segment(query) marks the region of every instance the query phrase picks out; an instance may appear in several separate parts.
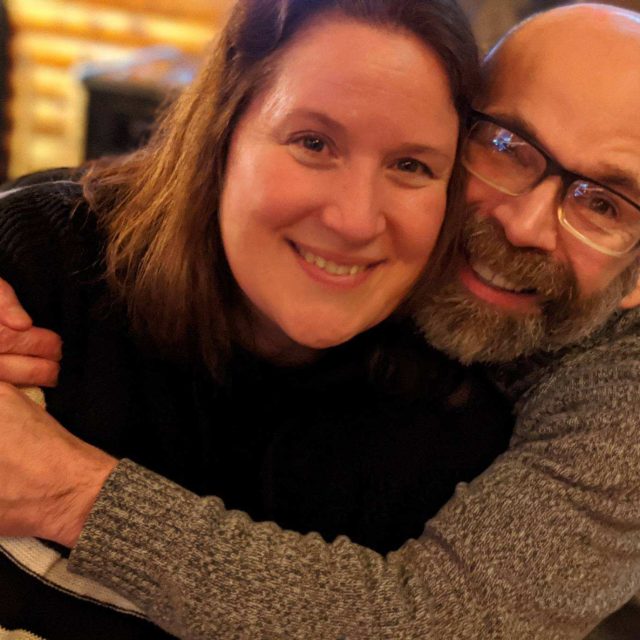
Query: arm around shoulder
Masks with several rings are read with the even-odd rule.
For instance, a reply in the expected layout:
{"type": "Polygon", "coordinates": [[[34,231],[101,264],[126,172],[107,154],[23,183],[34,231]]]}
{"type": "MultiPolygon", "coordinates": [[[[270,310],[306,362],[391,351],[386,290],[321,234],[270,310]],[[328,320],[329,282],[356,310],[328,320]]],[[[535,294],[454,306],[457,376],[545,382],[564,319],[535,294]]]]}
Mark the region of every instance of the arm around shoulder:
{"type": "Polygon", "coordinates": [[[359,638],[419,639],[453,637],[462,639],[530,637],[543,640],[580,638],[640,588],[640,440],[638,433],[640,366],[636,325],[623,323],[614,334],[560,357],[520,400],[518,424],[510,449],[470,485],[460,485],[454,497],[426,526],[424,534],[385,558],[342,537],[329,544],[314,534],[304,536],[280,529],[271,523],[253,524],[244,514],[226,510],[217,498],[200,498],[126,460],[120,463],[104,487],[71,558],[73,569],[103,582],[138,603],[156,623],[182,638],[232,637],[241,634],[257,638],[359,638]]]}

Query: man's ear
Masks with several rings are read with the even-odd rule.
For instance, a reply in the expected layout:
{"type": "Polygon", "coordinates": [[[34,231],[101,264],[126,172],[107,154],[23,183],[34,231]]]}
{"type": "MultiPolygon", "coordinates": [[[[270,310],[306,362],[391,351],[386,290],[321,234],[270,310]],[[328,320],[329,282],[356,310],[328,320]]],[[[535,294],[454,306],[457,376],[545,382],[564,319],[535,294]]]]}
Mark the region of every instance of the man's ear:
{"type": "Polygon", "coordinates": [[[631,309],[639,305],[640,305],[640,276],[639,276],[634,289],[621,300],[618,305],[620,309],[626,310],[631,309]]]}

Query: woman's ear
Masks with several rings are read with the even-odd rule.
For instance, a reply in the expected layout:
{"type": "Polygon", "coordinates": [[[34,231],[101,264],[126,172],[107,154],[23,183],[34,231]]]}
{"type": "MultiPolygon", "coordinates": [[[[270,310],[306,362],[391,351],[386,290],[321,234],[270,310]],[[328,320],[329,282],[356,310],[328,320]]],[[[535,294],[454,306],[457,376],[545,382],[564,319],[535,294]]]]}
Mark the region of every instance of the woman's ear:
{"type": "Polygon", "coordinates": [[[640,276],[639,276],[634,289],[621,300],[618,305],[620,309],[626,310],[631,309],[639,305],[640,305],[640,276]]]}

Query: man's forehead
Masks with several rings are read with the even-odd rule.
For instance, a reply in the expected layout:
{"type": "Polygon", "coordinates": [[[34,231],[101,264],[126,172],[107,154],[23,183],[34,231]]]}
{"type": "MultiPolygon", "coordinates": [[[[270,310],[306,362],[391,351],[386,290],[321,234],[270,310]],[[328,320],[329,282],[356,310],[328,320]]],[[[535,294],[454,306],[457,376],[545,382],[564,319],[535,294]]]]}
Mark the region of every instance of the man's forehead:
{"type": "MultiPolygon", "coordinates": [[[[567,82],[581,81],[585,84],[608,79],[626,81],[625,76],[640,68],[640,14],[606,5],[596,4],[578,4],[541,13],[515,27],[488,55],[484,65],[490,86],[514,74],[539,76],[550,75],[560,75],[567,82]]],[[[597,86],[592,88],[592,93],[597,92],[597,86]]]]}

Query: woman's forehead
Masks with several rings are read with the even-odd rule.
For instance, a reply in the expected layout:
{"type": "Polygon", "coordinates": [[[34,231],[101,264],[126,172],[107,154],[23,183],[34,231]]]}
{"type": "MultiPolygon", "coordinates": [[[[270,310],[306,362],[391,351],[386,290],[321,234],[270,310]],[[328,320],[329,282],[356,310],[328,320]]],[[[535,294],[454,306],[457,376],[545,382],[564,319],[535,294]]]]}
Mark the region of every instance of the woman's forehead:
{"type": "Polygon", "coordinates": [[[456,119],[448,78],[439,57],[414,35],[397,29],[375,26],[339,15],[313,22],[304,29],[289,43],[279,59],[273,76],[262,94],[260,108],[267,116],[296,110],[335,111],[336,120],[341,112],[345,118],[357,117],[359,111],[370,113],[376,112],[396,120],[416,118],[416,125],[424,118],[441,117],[446,125],[456,119]]]}

